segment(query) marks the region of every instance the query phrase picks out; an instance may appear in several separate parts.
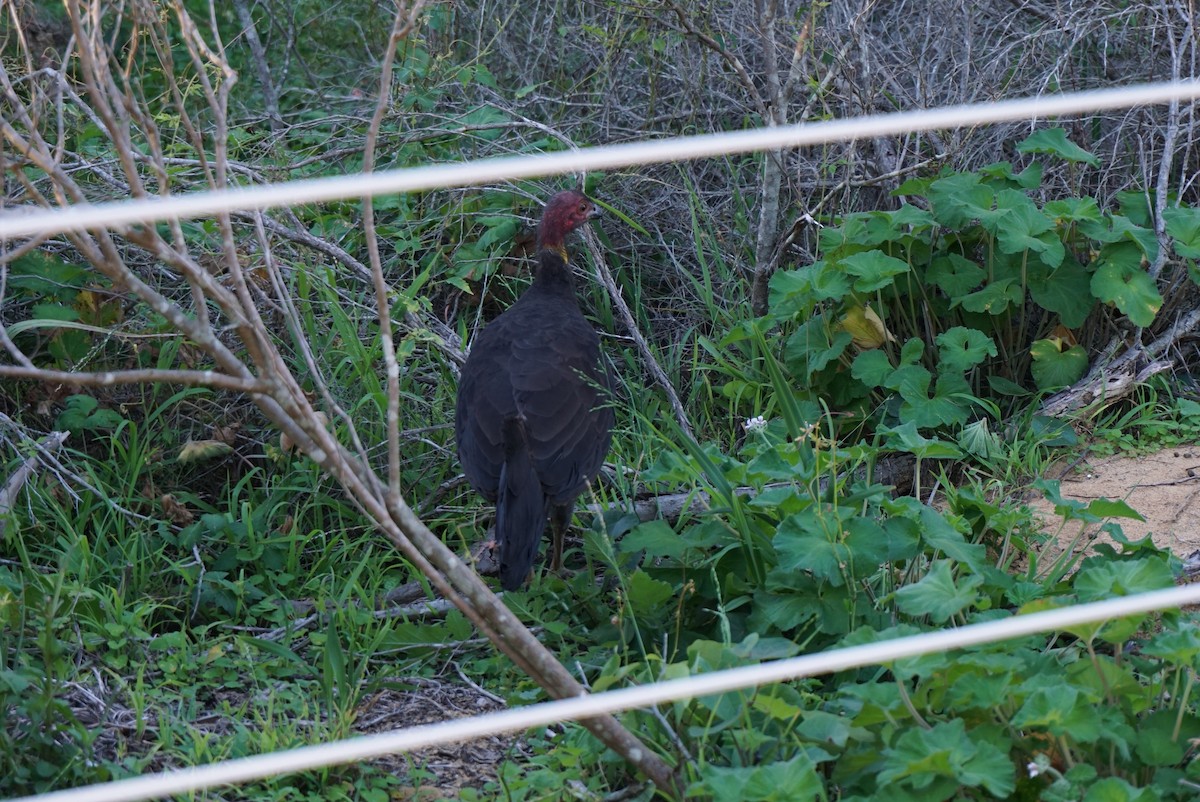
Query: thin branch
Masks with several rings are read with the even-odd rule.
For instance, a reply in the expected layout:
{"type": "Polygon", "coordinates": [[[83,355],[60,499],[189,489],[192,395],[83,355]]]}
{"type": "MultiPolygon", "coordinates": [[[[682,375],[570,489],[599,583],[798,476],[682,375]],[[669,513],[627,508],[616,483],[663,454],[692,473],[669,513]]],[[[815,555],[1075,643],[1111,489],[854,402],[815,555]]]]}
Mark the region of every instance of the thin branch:
{"type": "Polygon", "coordinates": [[[626,329],[634,341],[645,366],[666,394],[670,405],[680,427],[691,438],[693,435],[686,411],[671,381],[655,357],[648,342],[642,334],[633,315],[609,269],[593,232],[586,231],[584,237],[591,255],[597,277],[605,288],[626,329]]]}
{"type": "Polygon", "coordinates": [[[159,383],[187,386],[204,386],[241,393],[266,393],[269,385],[258,378],[232,376],[214,371],[159,369],[146,369],[94,372],[61,371],[25,366],[0,365],[0,377],[26,379],[70,386],[106,386],[136,384],[159,383]]]}

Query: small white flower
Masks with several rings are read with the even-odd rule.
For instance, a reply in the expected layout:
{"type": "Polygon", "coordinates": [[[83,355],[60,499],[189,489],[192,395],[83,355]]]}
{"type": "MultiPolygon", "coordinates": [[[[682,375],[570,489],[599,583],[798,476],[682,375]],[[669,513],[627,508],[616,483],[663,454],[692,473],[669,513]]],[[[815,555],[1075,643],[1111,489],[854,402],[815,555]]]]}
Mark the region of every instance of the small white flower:
{"type": "Polygon", "coordinates": [[[746,432],[750,433],[764,429],[767,424],[766,419],[760,415],[746,420],[743,425],[746,432]]]}
{"type": "Polygon", "coordinates": [[[1028,776],[1031,778],[1037,777],[1040,773],[1040,767],[1036,761],[1032,761],[1027,764],[1026,770],[1027,768],[1028,776]]]}

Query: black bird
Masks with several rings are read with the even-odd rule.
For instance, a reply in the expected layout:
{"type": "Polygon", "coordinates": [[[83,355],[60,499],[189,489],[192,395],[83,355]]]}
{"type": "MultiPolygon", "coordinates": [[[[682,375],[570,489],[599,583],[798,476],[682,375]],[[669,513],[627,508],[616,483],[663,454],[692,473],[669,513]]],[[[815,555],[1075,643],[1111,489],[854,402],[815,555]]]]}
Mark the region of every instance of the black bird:
{"type": "Polygon", "coordinates": [[[517,590],[529,576],[549,517],[552,527],[551,570],[561,569],[562,535],[570,521],[575,500],[596,475],[610,447],[613,413],[609,404],[612,379],[601,361],[599,337],[579,309],[564,238],[599,213],[595,203],[579,190],[568,190],[554,195],[546,205],[538,229],[535,280],[514,305],[495,319],[475,338],[461,374],[456,407],[455,433],[460,461],[469,483],[497,508],[495,525],[502,588],[517,590]]]}

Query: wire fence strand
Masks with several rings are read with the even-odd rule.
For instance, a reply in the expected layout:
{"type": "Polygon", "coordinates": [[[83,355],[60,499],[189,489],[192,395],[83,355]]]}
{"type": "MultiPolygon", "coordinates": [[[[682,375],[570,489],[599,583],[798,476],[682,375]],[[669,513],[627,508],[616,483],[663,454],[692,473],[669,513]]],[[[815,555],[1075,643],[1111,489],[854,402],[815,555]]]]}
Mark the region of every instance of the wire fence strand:
{"type": "Polygon", "coordinates": [[[237,210],[265,209],[287,205],[481,184],[491,182],[685,160],[915,132],[1157,104],[1200,97],[1200,80],[1135,85],[1126,87],[867,116],[848,119],[608,145],[555,153],[493,158],[474,161],[287,182],[190,194],[33,211],[17,209],[0,214],[0,238],[6,238],[192,218],[237,210]]]}
{"type": "Polygon", "coordinates": [[[1185,586],[992,621],[651,684],[614,690],[573,699],[542,703],[509,710],[186,769],[168,771],[127,780],[11,800],[15,802],[129,802],[148,800],[287,773],[349,763],[436,745],[513,732],[664,703],[866,666],[890,663],[899,659],[971,647],[1035,634],[1200,603],[1200,582],[1185,586]]]}

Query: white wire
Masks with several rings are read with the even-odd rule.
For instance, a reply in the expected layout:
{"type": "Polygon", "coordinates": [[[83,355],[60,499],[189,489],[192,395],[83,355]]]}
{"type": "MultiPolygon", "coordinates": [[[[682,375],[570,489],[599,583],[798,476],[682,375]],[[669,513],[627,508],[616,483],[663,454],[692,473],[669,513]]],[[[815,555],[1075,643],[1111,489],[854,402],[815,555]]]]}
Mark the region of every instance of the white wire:
{"type": "Polygon", "coordinates": [[[668,702],[870,665],[889,663],[901,658],[951,650],[1159,610],[1200,603],[1200,582],[1185,586],[1036,613],[766,663],[558,701],[537,704],[494,713],[196,767],[159,773],[105,784],[16,799],[11,802],[132,802],[169,796],[281,774],[346,763],[458,741],[516,731],[668,702]]]}
{"type": "Polygon", "coordinates": [[[0,238],[15,237],[211,215],[215,213],[478,184],[506,180],[657,163],[937,129],[943,129],[1152,104],[1200,97],[1200,81],[1190,80],[962,105],[821,122],[619,144],[562,152],[492,159],[296,181],[183,195],[33,211],[15,210],[0,213],[0,238]]]}

